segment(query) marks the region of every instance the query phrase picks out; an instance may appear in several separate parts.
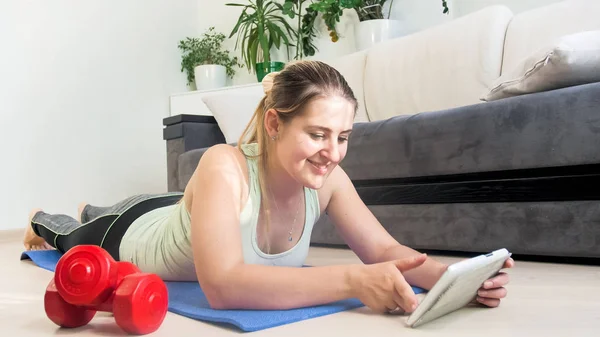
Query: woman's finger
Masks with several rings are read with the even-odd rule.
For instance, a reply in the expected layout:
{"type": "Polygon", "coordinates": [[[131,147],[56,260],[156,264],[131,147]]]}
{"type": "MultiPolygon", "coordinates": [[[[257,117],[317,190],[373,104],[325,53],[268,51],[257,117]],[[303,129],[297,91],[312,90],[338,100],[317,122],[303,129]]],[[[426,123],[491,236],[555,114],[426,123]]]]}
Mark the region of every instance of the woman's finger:
{"type": "Polygon", "coordinates": [[[510,268],[514,267],[515,263],[513,259],[512,258],[508,258],[505,262],[503,266],[503,268],[510,268]]]}
{"type": "Polygon", "coordinates": [[[485,289],[490,289],[502,287],[507,284],[509,283],[509,276],[507,273],[501,272],[495,276],[485,281],[482,288],[485,289]]]}
{"type": "Polygon", "coordinates": [[[489,307],[498,307],[500,304],[500,300],[498,299],[485,298],[481,297],[478,296],[477,299],[478,302],[489,307]]]}
{"type": "Polygon", "coordinates": [[[507,295],[507,290],[504,288],[495,288],[497,289],[488,290],[484,290],[480,289],[477,294],[479,297],[488,298],[493,298],[498,299],[505,298],[507,295]]]}
{"type": "Polygon", "coordinates": [[[401,296],[396,290],[393,295],[393,298],[397,308],[393,313],[396,314],[404,314],[408,312],[409,314],[411,311],[412,310],[407,310],[403,307],[405,306],[404,302],[405,302],[401,296]]]}
{"type": "Polygon", "coordinates": [[[398,306],[402,308],[406,312],[411,312],[415,309],[418,304],[418,301],[414,292],[412,288],[406,281],[400,273],[394,281],[395,288],[395,292],[394,299],[398,306]]]}
{"type": "Polygon", "coordinates": [[[403,309],[401,304],[401,300],[399,296],[395,291],[393,295],[393,296],[387,300],[385,304],[386,308],[386,312],[390,314],[400,314],[404,313],[404,309],[403,309]]]}

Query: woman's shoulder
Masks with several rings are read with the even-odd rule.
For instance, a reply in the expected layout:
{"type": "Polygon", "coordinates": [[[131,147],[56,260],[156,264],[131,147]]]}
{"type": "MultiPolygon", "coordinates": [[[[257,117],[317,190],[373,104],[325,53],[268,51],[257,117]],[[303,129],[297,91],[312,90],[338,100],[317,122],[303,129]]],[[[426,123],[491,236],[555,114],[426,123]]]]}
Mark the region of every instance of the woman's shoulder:
{"type": "Polygon", "coordinates": [[[214,145],[207,149],[201,157],[195,171],[192,176],[186,187],[186,193],[190,190],[189,195],[193,189],[194,191],[197,184],[206,184],[232,187],[235,194],[240,193],[244,195],[248,188],[248,171],[245,159],[245,155],[235,146],[223,143],[214,145]]]}
{"type": "Polygon", "coordinates": [[[217,144],[208,148],[201,156],[191,177],[186,186],[186,193],[201,181],[209,181],[212,183],[225,183],[239,186],[244,180],[244,176],[247,170],[245,166],[243,156],[236,147],[226,144],[217,144]]]}
{"type": "Polygon", "coordinates": [[[218,170],[227,169],[245,168],[245,155],[235,146],[229,144],[221,143],[222,144],[217,144],[210,147],[206,150],[200,159],[197,170],[201,171],[205,170],[220,169],[218,170]]]}
{"type": "Polygon", "coordinates": [[[224,143],[221,143],[210,146],[205,152],[205,154],[209,154],[209,155],[217,153],[218,154],[235,154],[235,152],[239,152],[238,148],[235,146],[231,144],[224,143]]]}
{"type": "Polygon", "coordinates": [[[338,191],[346,189],[350,186],[353,186],[348,176],[342,167],[338,165],[332,171],[325,181],[323,185],[317,192],[320,204],[321,210],[323,213],[328,207],[330,202],[333,195],[338,191]]]}

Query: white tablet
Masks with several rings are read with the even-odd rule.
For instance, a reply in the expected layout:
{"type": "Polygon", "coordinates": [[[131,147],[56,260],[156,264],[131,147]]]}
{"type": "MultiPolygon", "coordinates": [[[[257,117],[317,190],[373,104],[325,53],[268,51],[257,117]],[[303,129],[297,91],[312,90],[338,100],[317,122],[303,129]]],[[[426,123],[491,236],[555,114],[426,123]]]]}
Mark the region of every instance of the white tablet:
{"type": "Polygon", "coordinates": [[[427,294],[423,300],[407,320],[407,325],[413,328],[452,312],[465,306],[474,300],[477,296],[477,292],[484,282],[498,273],[503,266],[505,262],[511,255],[506,249],[500,249],[487,254],[478,256],[450,265],[446,271],[438,281],[427,294]]]}

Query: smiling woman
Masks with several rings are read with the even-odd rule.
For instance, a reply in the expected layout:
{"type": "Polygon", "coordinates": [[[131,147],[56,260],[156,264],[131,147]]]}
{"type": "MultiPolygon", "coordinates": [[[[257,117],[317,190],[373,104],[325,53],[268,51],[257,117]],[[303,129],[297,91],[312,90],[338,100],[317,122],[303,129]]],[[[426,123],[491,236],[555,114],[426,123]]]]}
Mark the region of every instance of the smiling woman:
{"type": "MultiPolygon", "coordinates": [[[[214,145],[204,153],[183,194],[152,196],[134,196],[109,208],[82,206],[80,221],[61,215],[51,215],[39,210],[32,211],[25,241],[27,247],[49,245],[63,252],[79,244],[97,244],[107,249],[116,260],[133,262],[144,272],[156,273],[165,280],[198,280],[211,306],[220,309],[286,309],[322,304],[349,298],[357,298],[376,312],[394,311],[399,308],[412,313],[418,302],[411,285],[430,290],[448,267],[397,242],[382,226],[359,197],[351,181],[339,164],[345,157],[357,107],[357,100],[344,78],[337,70],[319,61],[299,61],[290,64],[278,73],[270,73],[263,81],[265,93],[236,147],[225,144],[214,145]],[[364,263],[301,268],[309,251],[312,228],[325,211],[345,241],[364,263]]],[[[507,274],[502,273],[488,281],[478,300],[484,305],[497,306],[506,293],[507,274]]],[[[513,261],[509,260],[504,267],[512,267],[513,261]]]]}

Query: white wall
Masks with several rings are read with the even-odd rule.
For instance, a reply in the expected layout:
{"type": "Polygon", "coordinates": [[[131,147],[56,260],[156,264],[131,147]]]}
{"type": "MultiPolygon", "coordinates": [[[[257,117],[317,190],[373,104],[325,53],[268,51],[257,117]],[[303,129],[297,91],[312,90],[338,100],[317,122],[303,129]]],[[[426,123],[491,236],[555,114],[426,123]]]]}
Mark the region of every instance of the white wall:
{"type": "Polygon", "coordinates": [[[2,48],[0,67],[0,124],[2,128],[0,135],[0,177],[2,181],[0,193],[0,229],[24,228],[30,207],[42,207],[48,211],[75,215],[77,203],[84,200],[97,204],[109,204],[131,194],[166,191],[166,171],[165,144],[162,138],[162,118],[169,115],[168,100],[171,93],[187,90],[184,75],[180,71],[180,55],[177,45],[180,38],[198,33],[198,0],[79,1],[71,0],[5,0],[0,3],[0,41],[2,48]]]}
{"type": "Polygon", "coordinates": [[[393,19],[402,21],[405,26],[405,34],[408,34],[450,21],[454,18],[454,12],[456,0],[448,0],[447,4],[450,10],[450,14],[443,14],[442,0],[395,0],[391,12],[390,18],[393,19]]]}
{"type": "Polygon", "coordinates": [[[511,9],[516,14],[528,10],[562,1],[563,0],[453,0],[455,5],[454,15],[456,18],[491,5],[497,5],[499,4],[504,5],[511,9]]]}

